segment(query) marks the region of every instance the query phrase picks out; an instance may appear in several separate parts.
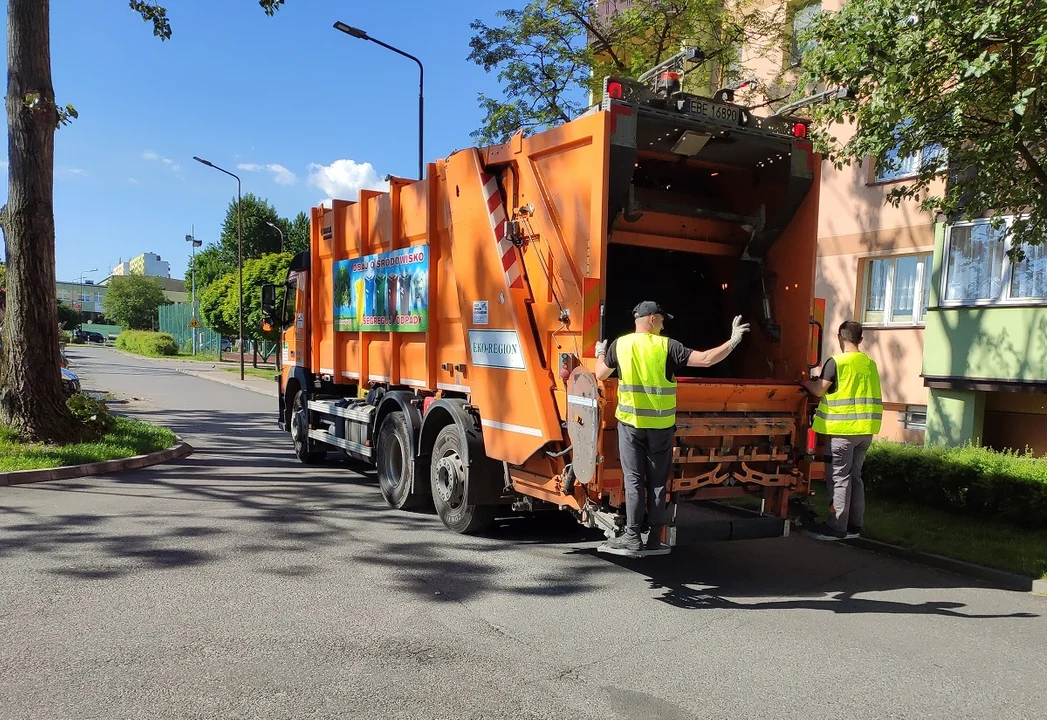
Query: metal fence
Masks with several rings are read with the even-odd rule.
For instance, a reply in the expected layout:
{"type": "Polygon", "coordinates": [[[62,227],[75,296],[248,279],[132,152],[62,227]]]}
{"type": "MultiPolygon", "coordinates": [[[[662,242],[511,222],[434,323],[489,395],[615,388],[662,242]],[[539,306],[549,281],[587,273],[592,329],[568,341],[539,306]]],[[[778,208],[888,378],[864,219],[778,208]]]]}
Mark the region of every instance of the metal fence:
{"type": "MultiPolygon", "coordinates": [[[[189,353],[193,351],[193,343],[194,329],[189,327],[193,314],[192,303],[177,303],[172,305],[160,306],[159,311],[159,331],[173,335],[182,352],[189,353]]],[[[206,327],[197,305],[196,318],[201,327],[195,330],[196,342],[196,352],[219,355],[221,350],[221,338],[220,334],[206,327]]]]}

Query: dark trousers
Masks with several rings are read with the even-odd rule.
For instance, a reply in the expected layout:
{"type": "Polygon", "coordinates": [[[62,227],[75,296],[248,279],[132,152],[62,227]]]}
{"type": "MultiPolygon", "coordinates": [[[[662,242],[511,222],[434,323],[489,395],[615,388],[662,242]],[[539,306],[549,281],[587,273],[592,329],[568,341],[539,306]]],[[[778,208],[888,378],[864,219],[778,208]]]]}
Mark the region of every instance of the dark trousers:
{"type": "Polygon", "coordinates": [[[664,526],[666,522],[666,490],[671,467],[675,428],[659,429],[640,429],[619,421],[617,426],[620,460],[623,471],[626,506],[627,532],[639,537],[646,510],[648,524],[653,528],[664,526]]]}

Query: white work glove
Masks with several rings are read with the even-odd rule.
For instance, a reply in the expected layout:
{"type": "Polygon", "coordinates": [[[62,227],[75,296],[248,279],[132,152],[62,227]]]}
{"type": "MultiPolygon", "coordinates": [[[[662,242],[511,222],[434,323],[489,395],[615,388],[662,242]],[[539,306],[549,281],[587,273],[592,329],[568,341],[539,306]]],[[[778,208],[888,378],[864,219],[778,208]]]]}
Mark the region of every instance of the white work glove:
{"type": "Polygon", "coordinates": [[[608,344],[608,340],[601,340],[596,343],[595,348],[595,353],[597,357],[604,355],[606,355],[608,344]]]}
{"type": "Polygon", "coordinates": [[[741,323],[742,316],[738,315],[733,319],[732,328],[732,332],[730,340],[730,344],[733,350],[739,345],[743,338],[745,333],[749,332],[750,326],[748,323],[741,323]]]}

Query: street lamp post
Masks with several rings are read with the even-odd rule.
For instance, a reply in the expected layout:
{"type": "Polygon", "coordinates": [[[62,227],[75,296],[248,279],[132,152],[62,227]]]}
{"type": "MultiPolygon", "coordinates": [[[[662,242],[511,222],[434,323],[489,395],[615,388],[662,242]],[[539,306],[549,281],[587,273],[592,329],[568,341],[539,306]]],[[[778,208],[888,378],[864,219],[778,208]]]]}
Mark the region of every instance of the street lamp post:
{"type": "Polygon", "coordinates": [[[237,212],[238,254],[238,262],[239,328],[240,379],[244,381],[245,375],[244,352],[244,326],[243,303],[243,253],[242,230],[242,198],[241,193],[242,189],[241,180],[237,175],[197,156],[192,156],[195,161],[217,170],[236,179],[238,190],[237,212]]]}
{"type": "Polygon", "coordinates": [[[277,230],[280,236],[280,252],[283,253],[284,251],[284,234],[281,228],[276,224],[270,221],[264,221],[267,225],[277,230]]]}
{"type": "Polygon", "coordinates": [[[82,332],[83,317],[84,309],[83,311],[84,299],[83,290],[84,284],[83,282],[84,276],[90,273],[97,272],[97,269],[90,269],[92,270],[81,271],[79,278],[79,302],[80,306],[79,311],[80,316],[79,318],[78,329],[82,332]]]}
{"type": "Polygon", "coordinates": [[[424,178],[424,152],[423,148],[424,128],[424,100],[423,96],[424,84],[424,69],[420,60],[414,56],[368,35],[365,31],[339,21],[334,23],[334,28],[355,38],[372,42],[416,62],[419,68],[418,125],[418,170],[419,180],[424,178]]]}
{"type": "MultiPolygon", "coordinates": [[[[191,234],[186,236],[185,240],[191,243],[192,253],[192,290],[191,299],[192,315],[195,320],[196,310],[195,294],[196,290],[195,277],[195,248],[202,246],[202,241],[195,240],[195,226],[191,226],[191,234]]],[[[192,336],[192,353],[195,357],[197,344],[197,329],[191,326],[192,336]]],[[[219,352],[221,351],[219,346],[219,352]]]]}

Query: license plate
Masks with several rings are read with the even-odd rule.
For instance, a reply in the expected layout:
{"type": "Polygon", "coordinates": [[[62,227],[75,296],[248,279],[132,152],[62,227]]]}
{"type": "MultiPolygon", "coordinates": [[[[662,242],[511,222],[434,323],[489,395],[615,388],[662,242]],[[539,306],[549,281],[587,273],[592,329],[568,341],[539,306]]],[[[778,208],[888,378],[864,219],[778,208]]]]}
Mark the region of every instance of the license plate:
{"type": "Polygon", "coordinates": [[[696,99],[690,100],[690,113],[696,115],[719,121],[737,125],[739,121],[739,112],[738,108],[720,104],[709,101],[696,99]]]}

